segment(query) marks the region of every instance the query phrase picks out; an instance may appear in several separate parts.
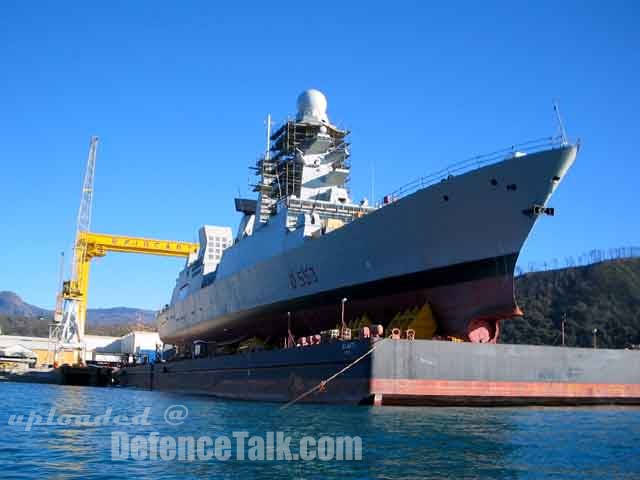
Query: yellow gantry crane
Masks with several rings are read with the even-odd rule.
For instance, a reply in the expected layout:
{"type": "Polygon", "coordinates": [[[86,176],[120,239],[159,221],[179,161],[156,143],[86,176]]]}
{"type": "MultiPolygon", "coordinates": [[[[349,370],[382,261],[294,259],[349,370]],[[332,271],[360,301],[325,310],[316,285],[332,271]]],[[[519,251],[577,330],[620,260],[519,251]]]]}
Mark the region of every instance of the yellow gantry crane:
{"type": "Polygon", "coordinates": [[[154,239],[87,232],[79,232],[76,240],[73,270],[75,279],[63,282],[62,296],[63,300],[77,302],[77,310],[76,319],[80,342],[85,331],[88,289],[89,285],[90,262],[93,258],[105,256],[107,252],[116,252],[178,257],[187,257],[198,252],[199,244],[190,242],[154,239]]]}
{"type": "Polygon", "coordinates": [[[178,257],[187,257],[198,254],[199,243],[95,233],[89,231],[91,218],[95,164],[98,138],[92,136],[84,180],[78,217],[71,269],[71,279],[63,282],[61,291],[58,295],[53,327],[50,331],[50,342],[53,346],[53,364],[57,362],[57,355],[60,351],[69,350],[79,353],[84,350],[83,341],[86,323],[87,301],[89,283],[90,263],[93,258],[105,256],[107,252],[116,252],[178,257]]]}

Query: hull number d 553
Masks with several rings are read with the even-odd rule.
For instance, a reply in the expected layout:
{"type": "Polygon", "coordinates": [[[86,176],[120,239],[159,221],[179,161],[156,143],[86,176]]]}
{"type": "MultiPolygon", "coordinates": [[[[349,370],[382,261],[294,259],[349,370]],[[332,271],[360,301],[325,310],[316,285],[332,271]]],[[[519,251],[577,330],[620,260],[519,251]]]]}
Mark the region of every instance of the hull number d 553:
{"type": "Polygon", "coordinates": [[[318,277],[315,271],[314,267],[305,267],[297,271],[289,273],[289,280],[290,288],[295,289],[305,287],[313,284],[318,282],[318,277]]]}

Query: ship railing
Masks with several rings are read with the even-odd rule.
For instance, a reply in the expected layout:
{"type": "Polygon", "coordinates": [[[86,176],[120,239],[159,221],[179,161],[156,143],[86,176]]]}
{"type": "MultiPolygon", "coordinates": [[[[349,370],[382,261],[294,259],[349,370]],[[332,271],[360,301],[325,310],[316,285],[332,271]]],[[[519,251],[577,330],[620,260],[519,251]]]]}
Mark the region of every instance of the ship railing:
{"type": "Polygon", "coordinates": [[[362,216],[374,210],[376,207],[362,205],[344,204],[332,203],[324,201],[300,199],[288,196],[280,199],[277,203],[290,209],[309,212],[312,211],[340,216],[347,218],[358,217],[362,216]]]}
{"type": "Polygon", "coordinates": [[[417,191],[447,179],[452,176],[457,175],[510,158],[546,150],[560,148],[567,145],[562,136],[553,136],[549,137],[544,137],[510,146],[487,154],[478,155],[452,164],[428,175],[420,177],[402,186],[384,197],[375,204],[376,208],[386,205],[417,191]]]}

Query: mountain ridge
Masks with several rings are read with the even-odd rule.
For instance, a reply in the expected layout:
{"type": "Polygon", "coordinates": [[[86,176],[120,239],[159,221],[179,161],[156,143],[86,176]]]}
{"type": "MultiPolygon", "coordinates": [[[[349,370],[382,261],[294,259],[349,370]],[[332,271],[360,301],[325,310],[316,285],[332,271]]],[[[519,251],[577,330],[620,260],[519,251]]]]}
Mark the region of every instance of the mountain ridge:
{"type": "MultiPolygon", "coordinates": [[[[132,323],[145,324],[153,324],[155,317],[155,311],[131,307],[117,306],[119,307],[95,308],[90,308],[87,312],[87,323],[94,326],[115,325],[124,325],[132,323]]],[[[53,318],[53,311],[46,309],[27,303],[17,293],[6,290],[0,292],[0,315],[15,317],[37,318],[42,317],[49,318],[53,318]]]]}

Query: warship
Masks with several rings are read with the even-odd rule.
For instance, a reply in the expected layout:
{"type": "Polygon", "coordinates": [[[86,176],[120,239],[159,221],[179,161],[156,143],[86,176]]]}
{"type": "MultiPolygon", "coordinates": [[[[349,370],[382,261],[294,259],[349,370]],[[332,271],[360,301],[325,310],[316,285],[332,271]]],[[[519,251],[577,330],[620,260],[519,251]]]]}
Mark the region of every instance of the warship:
{"type": "Polygon", "coordinates": [[[353,203],[347,185],[350,175],[348,131],[339,129],[329,121],[325,96],[315,89],[300,94],[296,119],[287,122],[270,135],[266,154],[255,165],[257,199],[235,199],[235,207],[242,217],[235,237],[229,227],[205,226],[199,231],[200,251],[190,258],[178,278],[170,303],[158,316],[158,329],[164,342],[181,345],[196,340],[232,341],[255,336],[263,338],[286,334],[289,315],[301,333],[316,333],[335,326],[343,298],[347,300],[346,311],[349,318],[366,316],[374,323],[385,325],[399,312],[429,304],[438,322],[438,333],[476,342],[496,342],[501,321],[522,314],[514,298],[514,268],[520,251],[538,216],[554,212],[546,205],[576,158],[577,147],[553,138],[524,144],[493,155],[478,157],[416,182],[385,197],[375,206],[365,200],[353,203]]]}
{"type": "Polygon", "coordinates": [[[157,324],[162,341],[173,346],[175,361],[123,368],[120,384],[230,398],[287,402],[304,395],[303,401],[390,404],[539,404],[640,403],[640,356],[637,352],[498,344],[501,322],[523,315],[514,295],[514,270],[521,249],[538,218],[556,213],[548,203],[575,160],[580,146],[569,142],[565,134],[521,144],[462,162],[415,181],[371,204],[365,199],[355,202],[350,195],[349,133],[329,121],[326,98],[319,90],[307,90],[298,97],[296,116],[272,132],[269,118],[265,153],[255,164],[257,199],[235,198],[235,207],[241,218],[235,236],[230,227],[206,225],[199,230],[200,250],[189,257],[176,282],[170,303],[158,313],[157,324]]]}

